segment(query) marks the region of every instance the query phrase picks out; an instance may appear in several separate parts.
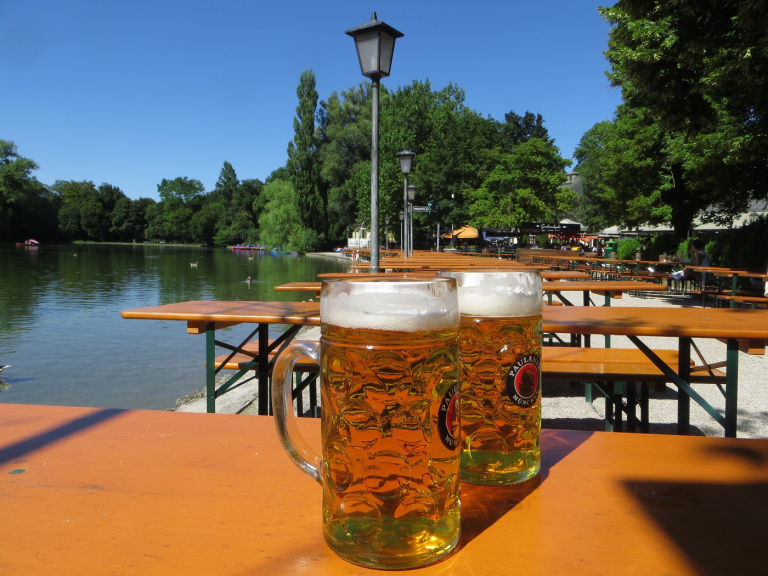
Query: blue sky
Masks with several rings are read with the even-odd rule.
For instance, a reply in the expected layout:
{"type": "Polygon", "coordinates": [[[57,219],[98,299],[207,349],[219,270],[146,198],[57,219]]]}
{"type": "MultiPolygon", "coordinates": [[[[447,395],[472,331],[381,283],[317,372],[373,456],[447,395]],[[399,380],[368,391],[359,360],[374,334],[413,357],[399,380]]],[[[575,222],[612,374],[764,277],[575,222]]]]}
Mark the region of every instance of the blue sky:
{"type": "Polygon", "coordinates": [[[353,40],[343,32],[369,20],[372,14],[405,34],[396,44],[391,76],[381,81],[390,91],[416,80],[429,80],[434,90],[452,83],[466,90],[466,105],[480,113],[501,120],[508,111],[540,113],[562,156],[570,159],[582,135],[597,122],[611,119],[621,95],[604,77],[609,65],[604,57],[609,27],[596,10],[610,0],[531,0],[419,1],[286,0],[282,2],[226,0],[129,0],[0,0],[0,139],[15,141],[19,153],[39,163],[35,176],[48,185],[57,180],[88,180],[115,185],[130,197],[157,197],[157,186],[163,178],[187,177],[200,180],[208,192],[214,187],[224,161],[230,161],[240,179],[265,179],[273,170],[285,164],[297,102],[296,88],[303,70],[314,70],[320,100],[362,82],[353,40]]]}

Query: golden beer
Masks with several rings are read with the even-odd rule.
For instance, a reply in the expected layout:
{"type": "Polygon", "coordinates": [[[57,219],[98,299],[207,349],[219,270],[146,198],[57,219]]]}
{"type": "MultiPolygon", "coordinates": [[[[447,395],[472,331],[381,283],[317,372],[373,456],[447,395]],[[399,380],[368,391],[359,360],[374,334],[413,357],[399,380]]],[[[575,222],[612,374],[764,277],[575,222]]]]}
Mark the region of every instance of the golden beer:
{"type": "Polygon", "coordinates": [[[322,400],[323,468],[325,473],[323,515],[326,540],[339,555],[354,561],[361,556],[370,559],[371,565],[393,568],[431,563],[453,548],[457,542],[460,522],[459,491],[458,350],[455,330],[429,330],[410,333],[347,329],[323,324],[321,343],[322,400]]]}
{"type": "Polygon", "coordinates": [[[541,308],[542,304],[541,277],[536,271],[446,273],[456,278],[459,286],[460,330],[461,433],[462,437],[461,480],[479,484],[509,484],[524,481],[536,475],[540,469],[541,390],[540,370],[542,338],[541,308]]]}
{"type": "Polygon", "coordinates": [[[376,568],[401,569],[427,565],[445,556],[457,545],[460,533],[458,307],[454,280],[430,278],[424,281],[343,282],[370,286],[339,286],[337,281],[324,284],[321,300],[321,334],[319,353],[321,383],[322,453],[318,466],[319,480],[323,488],[323,529],[325,540],[334,551],[350,562],[376,568]]]}

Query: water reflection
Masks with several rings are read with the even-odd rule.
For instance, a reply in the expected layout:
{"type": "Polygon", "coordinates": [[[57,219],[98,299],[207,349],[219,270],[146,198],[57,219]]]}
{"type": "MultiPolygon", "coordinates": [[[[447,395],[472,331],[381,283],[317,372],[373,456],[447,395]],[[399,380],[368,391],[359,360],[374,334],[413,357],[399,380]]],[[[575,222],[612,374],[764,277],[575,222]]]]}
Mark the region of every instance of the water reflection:
{"type": "Polygon", "coordinates": [[[8,388],[0,392],[0,402],[13,402],[127,408],[172,408],[177,398],[203,386],[204,337],[188,336],[181,323],[125,320],[120,317],[121,310],[195,299],[241,300],[306,300],[307,294],[273,291],[273,286],[284,282],[316,279],[317,273],[345,271],[347,266],[343,262],[307,257],[292,257],[218,249],[150,245],[120,246],[41,246],[34,250],[4,244],[0,249],[0,364],[13,364],[13,368],[2,375],[8,388]]]}

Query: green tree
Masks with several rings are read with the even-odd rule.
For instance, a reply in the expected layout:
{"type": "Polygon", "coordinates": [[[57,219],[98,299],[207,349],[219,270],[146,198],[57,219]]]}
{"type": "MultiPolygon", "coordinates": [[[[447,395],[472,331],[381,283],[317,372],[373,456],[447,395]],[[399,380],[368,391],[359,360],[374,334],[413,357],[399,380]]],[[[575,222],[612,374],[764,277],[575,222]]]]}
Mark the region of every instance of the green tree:
{"type": "Polygon", "coordinates": [[[540,138],[532,138],[514,147],[511,153],[491,153],[498,156],[493,168],[478,189],[469,193],[472,202],[469,211],[471,217],[470,224],[477,227],[512,228],[526,222],[556,222],[566,212],[571,210],[575,201],[575,191],[560,187],[565,181],[565,168],[569,162],[560,156],[556,147],[550,141],[540,138]]]}
{"type": "Polygon", "coordinates": [[[172,242],[190,242],[192,238],[190,223],[195,210],[199,208],[204,189],[200,181],[183,177],[179,177],[172,180],[163,179],[158,186],[158,192],[161,199],[158,205],[147,207],[148,237],[155,240],[162,240],[172,242]]]}
{"type": "Polygon", "coordinates": [[[237,230],[233,230],[233,223],[243,207],[239,205],[238,191],[240,184],[235,171],[231,164],[225,160],[215,187],[210,195],[217,215],[215,229],[214,244],[221,245],[234,244],[244,241],[244,237],[239,235],[237,230]]]}
{"type": "MultiPolygon", "coordinates": [[[[451,84],[435,92],[429,82],[415,81],[382,98],[381,179],[381,212],[396,219],[399,211],[403,210],[403,178],[394,154],[405,147],[416,154],[409,183],[417,185],[416,204],[430,204],[437,209],[430,214],[416,214],[414,220],[416,246],[420,244],[419,239],[436,228],[437,222],[447,226],[452,222],[464,224],[468,214],[467,191],[476,189],[481,183],[488,150],[500,145],[499,127],[497,122],[484,118],[466,106],[464,90],[451,84]]],[[[366,200],[361,196],[358,201],[367,204],[366,200]]]]}
{"type": "Polygon", "coordinates": [[[140,242],[144,240],[145,231],[147,224],[145,218],[147,203],[156,203],[151,199],[142,199],[132,200],[125,196],[117,200],[112,215],[110,234],[113,239],[119,241],[131,241],[140,242]]]}
{"type": "Polygon", "coordinates": [[[297,91],[299,101],[294,119],[294,138],[288,147],[288,161],[287,166],[294,189],[300,218],[303,225],[326,237],[327,225],[325,217],[328,200],[320,196],[319,179],[318,147],[315,132],[315,122],[318,98],[314,73],[309,70],[302,73],[297,91]]]}
{"type": "Polygon", "coordinates": [[[205,201],[192,215],[189,226],[189,231],[192,241],[197,244],[206,245],[211,245],[215,244],[216,226],[218,218],[217,211],[217,204],[212,201],[205,201]]]}
{"type": "Polygon", "coordinates": [[[328,242],[333,245],[345,242],[347,229],[357,219],[357,193],[348,183],[353,174],[362,167],[367,171],[367,190],[370,198],[371,119],[370,84],[362,83],[338,95],[335,91],[326,101],[321,102],[318,114],[319,121],[317,131],[320,172],[320,183],[321,195],[327,197],[328,242]]]}
{"type": "MultiPolygon", "coordinates": [[[[601,8],[601,12],[612,25],[607,55],[611,64],[610,78],[614,85],[620,86],[627,106],[634,109],[646,109],[665,135],[668,165],[672,167],[670,175],[677,183],[684,179],[686,188],[676,192],[708,199],[710,215],[719,214],[727,219],[744,210],[751,199],[764,197],[768,178],[768,166],[764,160],[768,139],[768,5],[752,0],[732,1],[710,0],[671,0],[662,3],[639,0],[621,0],[611,7],[601,8]]],[[[673,208],[672,220],[679,235],[690,227],[690,215],[673,208]]]]}
{"type": "Polygon", "coordinates": [[[54,239],[56,232],[56,220],[57,198],[31,174],[40,167],[31,159],[20,156],[14,143],[10,141],[0,140],[0,241],[19,241],[32,237],[42,240],[54,239]]]}
{"type": "Polygon", "coordinates": [[[98,190],[92,181],[56,181],[51,188],[61,199],[61,207],[58,214],[59,227],[69,240],[102,240],[104,228],[108,221],[104,222],[106,214],[103,210],[98,198],[98,190]]]}
{"type": "Polygon", "coordinates": [[[575,191],[560,186],[566,181],[564,170],[570,162],[560,157],[558,150],[549,140],[533,137],[517,145],[508,153],[491,152],[493,167],[478,190],[468,192],[471,203],[469,209],[471,225],[479,227],[512,228],[529,221],[553,222],[572,209],[575,201],[575,191]]]}
{"type": "Polygon", "coordinates": [[[267,201],[264,209],[259,219],[261,242],[270,247],[282,247],[286,249],[301,252],[310,251],[317,240],[314,230],[303,225],[300,215],[295,191],[290,181],[277,179],[270,182],[264,186],[263,192],[266,196],[267,201]]]}
{"type": "Polygon", "coordinates": [[[504,150],[509,151],[513,150],[515,146],[532,138],[538,138],[549,140],[548,130],[544,126],[543,118],[541,114],[533,114],[527,110],[523,117],[510,110],[505,116],[505,121],[501,126],[501,133],[504,150]]]}

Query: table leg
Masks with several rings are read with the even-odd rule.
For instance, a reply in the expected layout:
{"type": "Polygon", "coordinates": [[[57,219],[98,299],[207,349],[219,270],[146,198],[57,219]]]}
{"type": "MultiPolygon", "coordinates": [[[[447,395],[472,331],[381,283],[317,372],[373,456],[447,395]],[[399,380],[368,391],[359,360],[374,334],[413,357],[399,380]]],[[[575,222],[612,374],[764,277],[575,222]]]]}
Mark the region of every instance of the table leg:
{"type": "MultiPolygon", "coordinates": [[[[684,389],[678,386],[678,434],[685,435],[689,434],[690,430],[690,396],[686,393],[684,389]]],[[[679,340],[679,355],[678,374],[683,381],[688,382],[690,378],[690,349],[691,339],[686,337],[681,337],[679,340]]]]}
{"type": "Polygon", "coordinates": [[[215,380],[216,376],[215,359],[216,349],[215,328],[215,324],[212,322],[207,324],[206,333],[206,411],[209,413],[215,413],[215,403],[216,397],[215,380]]]}
{"type": "Polygon", "coordinates": [[[271,415],[271,404],[269,354],[269,324],[259,324],[258,336],[259,344],[258,373],[258,414],[263,415],[271,415]]]}
{"type": "Polygon", "coordinates": [[[679,361],[678,372],[674,371],[635,335],[626,336],[647,356],[678,389],[678,433],[686,434],[689,429],[690,400],[692,399],[723,427],[727,435],[731,434],[735,437],[737,412],[736,397],[736,391],[738,372],[737,366],[738,358],[738,341],[734,341],[733,348],[733,353],[730,357],[730,361],[735,370],[732,380],[726,378],[727,389],[724,395],[731,400],[726,402],[726,416],[732,419],[733,425],[729,428],[726,424],[726,418],[721,414],[693,389],[690,383],[690,356],[691,338],[679,338],[679,361]]]}
{"type": "Polygon", "coordinates": [[[737,433],[738,366],[739,350],[738,341],[730,338],[727,342],[726,371],[725,408],[725,437],[736,437],[737,433]]]}

